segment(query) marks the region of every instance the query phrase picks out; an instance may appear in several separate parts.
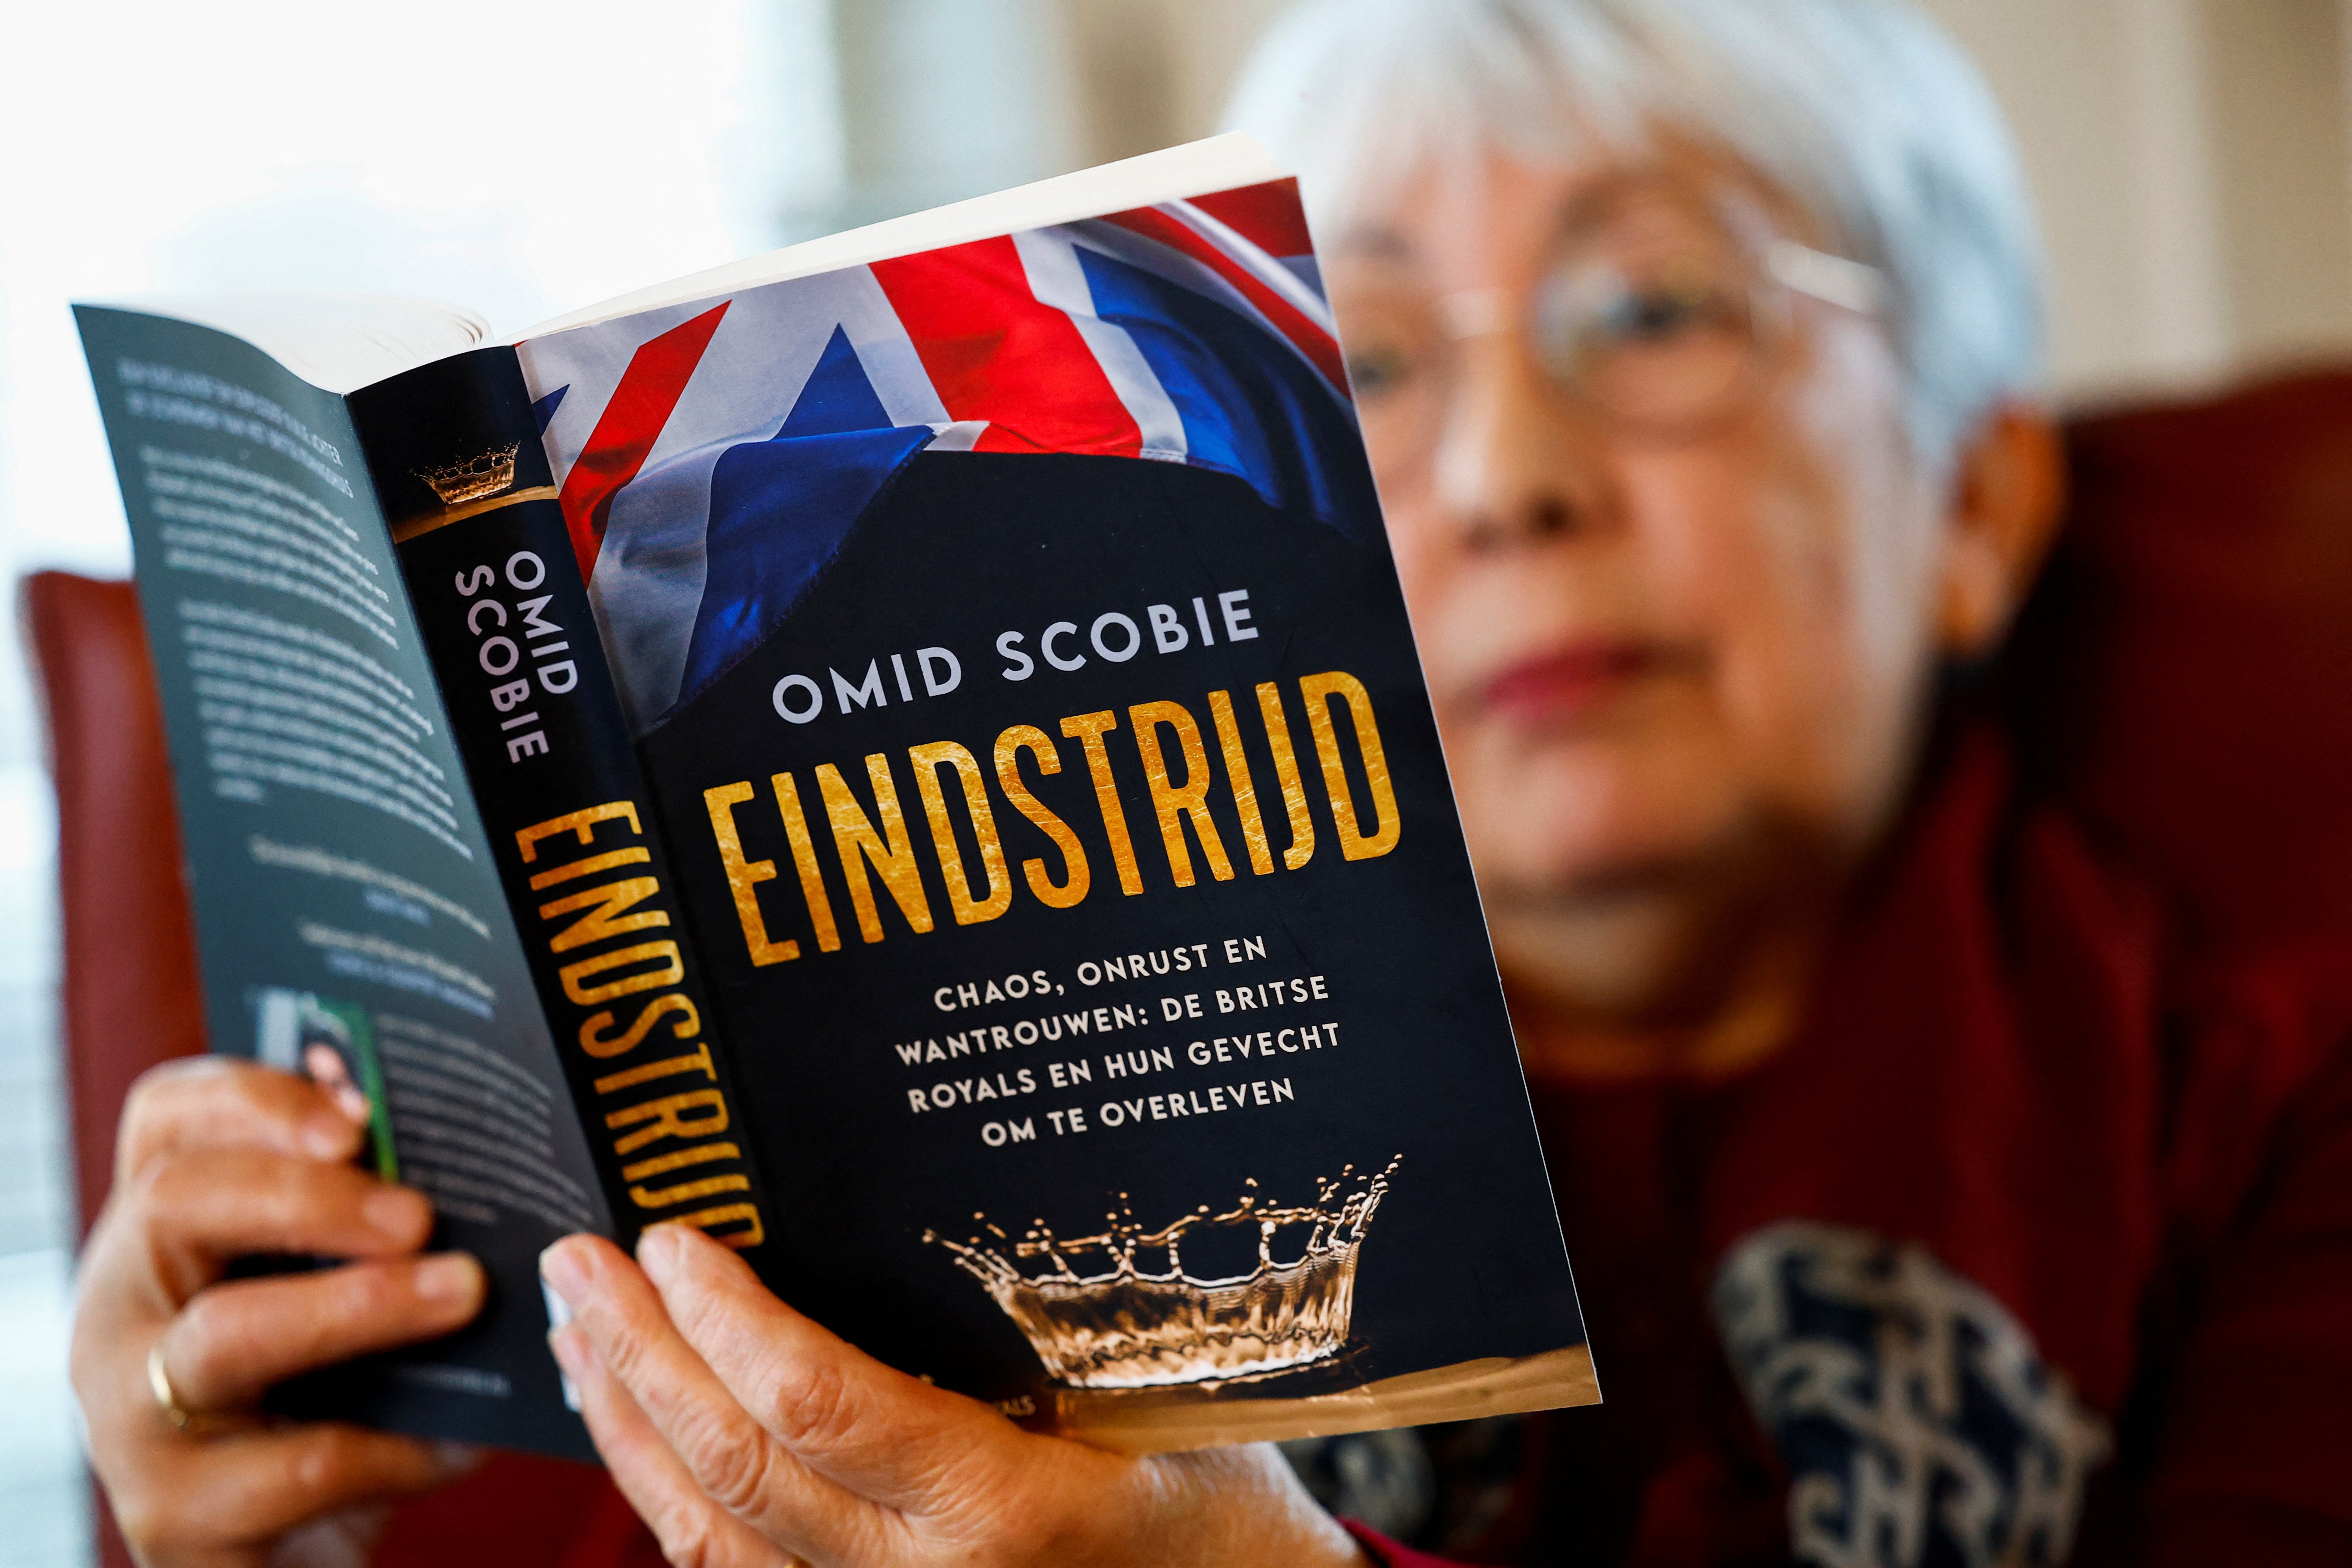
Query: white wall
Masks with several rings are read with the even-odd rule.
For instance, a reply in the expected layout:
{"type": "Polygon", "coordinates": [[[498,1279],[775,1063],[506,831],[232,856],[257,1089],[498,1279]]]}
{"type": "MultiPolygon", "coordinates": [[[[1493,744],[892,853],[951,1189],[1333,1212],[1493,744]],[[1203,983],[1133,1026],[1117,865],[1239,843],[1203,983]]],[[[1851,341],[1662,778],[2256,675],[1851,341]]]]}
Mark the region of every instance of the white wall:
{"type": "Polygon", "coordinates": [[[2038,199],[2053,269],[2054,374],[2060,394],[2075,402],[2198,385],[2315,356],[2352,354],[2352,142],[2345,101],[2346,8],[2341,0],[1927,0],[1929,6],[1978,58],[2011,117],[2038,199]]]}
{"type": "Polygon", "coordinates": [[[2206,24],[2215,99],[2216,163],[2234,350],[2241,358],[2263,363],[2345,351],[2352,342],[2352,110],[2347,110],[2346,83],[2352,58],[2352,9],[2337,0],[2208,0],[2206,24]]]}
{"type": "MultiPolygon", "coordinates": [[[[2040,206],[2053,267],[2053,383],[2063,400],[2074,405],[2200,385],[2320,356],[2352,360],[2352,110],[2346,91],[2352,0],[1922,0],[1977,58],[2012,120],[2040,206]]],[[[1088,156],[1119,156],[1213,130],[1228,82],[1282,0],[1055,0],[1069,20],[1088,156]]]]}

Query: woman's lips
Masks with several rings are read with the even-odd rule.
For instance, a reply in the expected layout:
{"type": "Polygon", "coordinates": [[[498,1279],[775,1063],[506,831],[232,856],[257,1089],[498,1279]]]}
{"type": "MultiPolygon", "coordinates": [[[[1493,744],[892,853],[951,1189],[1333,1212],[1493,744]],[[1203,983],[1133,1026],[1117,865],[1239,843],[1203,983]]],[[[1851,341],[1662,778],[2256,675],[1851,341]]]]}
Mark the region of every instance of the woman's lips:
{"type": "Polygon", "coordinates": [[[1643,642],[1594,640],[1577,644],[1513,665],[1488,682],[1483,689],[1484,707],[1510,721],[1529,726],[1575,721],[1591,716],[1639,684],[1689,665],[1690,656],[1664,645],[1643,642]]]}

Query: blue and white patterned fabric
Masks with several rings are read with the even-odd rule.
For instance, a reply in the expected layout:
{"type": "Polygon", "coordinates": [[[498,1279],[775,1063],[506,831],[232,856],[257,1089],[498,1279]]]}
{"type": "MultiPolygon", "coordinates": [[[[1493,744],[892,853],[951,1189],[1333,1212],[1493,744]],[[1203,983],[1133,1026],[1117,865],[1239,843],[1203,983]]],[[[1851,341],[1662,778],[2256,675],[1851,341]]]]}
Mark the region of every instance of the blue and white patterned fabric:
{"type": "Polygon", "coordinates": [[[1996,1299],[1917,1246],[1892,1244],[1864,1230],[1790,1221],[1751,1233],[1729,1252],[1717,1277],[1713,1302],[1724,1342],[1758,1418],[1790,1470],[1790,1524],[1792,1560],[1826,1568],[1905,1568],[1931,1564],[2016,1568],[2063,1563],[2070,1553],[2088,1479],[2111,1448],[2107,1426],[2078,1403],[2063,1375],[2045,1366],[2028,1331],[1996,1299]]]}

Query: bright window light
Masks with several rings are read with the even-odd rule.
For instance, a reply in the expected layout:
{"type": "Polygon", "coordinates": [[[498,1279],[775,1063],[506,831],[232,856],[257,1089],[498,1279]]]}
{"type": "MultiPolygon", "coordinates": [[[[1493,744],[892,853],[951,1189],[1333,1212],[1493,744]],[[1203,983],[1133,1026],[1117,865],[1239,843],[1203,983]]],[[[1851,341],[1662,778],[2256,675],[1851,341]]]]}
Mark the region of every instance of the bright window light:
{"type": "Polygon", "coordinates": [[[0,89],[0,518],[16,569],[51,563],[119,574],[129,566],[118,501],[66,301],[139,293],[304,290],[425,296],[472,307],[507,334],[562,310],[782,243],[782,214],[825,206],[836,197],[843,163],[825,0],[700,0],[690,5],[414,0],[398,6],[82,1],[11,16],[7,81],[0,89]]]}

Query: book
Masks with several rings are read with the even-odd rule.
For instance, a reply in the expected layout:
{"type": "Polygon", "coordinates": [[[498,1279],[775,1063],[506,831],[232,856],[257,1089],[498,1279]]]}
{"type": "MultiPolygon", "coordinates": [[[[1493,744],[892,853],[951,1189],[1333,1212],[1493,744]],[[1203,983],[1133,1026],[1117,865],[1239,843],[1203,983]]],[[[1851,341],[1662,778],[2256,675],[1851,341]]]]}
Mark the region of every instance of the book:
{"type": "Polygon", "coordinates": [[[1574,1288],[1432,713],[1296,186],[1247,139],[1231,136],[834,237],[627,297],[494,344],[464,311],[395,301],[269,299],[77,307],[125,503],[170,742],[212,1046],[313,1078],[370,1109],[365,1164],[434,1198],[444,1245],[482,1257],[494,1283],[481,1320],[449,1340],[299,1380],[272,1403],[421,1434],[593,1458],[543,1340],[559,1306],[536,1283],[536,1254],[557,1236],[683,1221],[737,1248],[780,1296],[881,1359],[1045,1430],[1138,1452],[1453,1419],[1598,1399],[1574,1288]]]}

